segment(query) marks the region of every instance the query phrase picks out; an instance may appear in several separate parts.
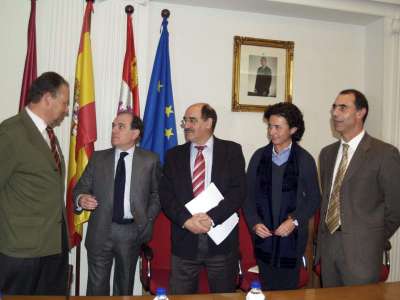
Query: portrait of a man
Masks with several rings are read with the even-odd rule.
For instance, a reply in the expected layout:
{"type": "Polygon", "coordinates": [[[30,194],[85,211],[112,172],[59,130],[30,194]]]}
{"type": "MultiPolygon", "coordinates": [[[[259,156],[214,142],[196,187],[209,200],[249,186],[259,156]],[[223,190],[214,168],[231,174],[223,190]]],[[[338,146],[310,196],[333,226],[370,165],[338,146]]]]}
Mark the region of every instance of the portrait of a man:
{"type": "Polygon", "coordinates": [[[276,73],[277,57],[271,57],[255,55],[249,55],[249,69],[250,69],[248,81],[249,85],[248,88],[248,96],[275,97],[276,97],[276,73]]]}

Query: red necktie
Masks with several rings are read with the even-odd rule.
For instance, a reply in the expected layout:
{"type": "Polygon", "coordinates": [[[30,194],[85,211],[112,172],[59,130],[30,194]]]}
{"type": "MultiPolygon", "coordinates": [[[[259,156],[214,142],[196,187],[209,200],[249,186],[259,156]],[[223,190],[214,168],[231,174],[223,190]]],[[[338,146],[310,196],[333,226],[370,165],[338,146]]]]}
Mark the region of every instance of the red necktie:
{"type": "Polygon", "coordinates": [[[205,186],[205,160],[203,155],[202,152],[204,150],[205,146],[198,146],[194,147],[198,150],[195,160],[194,168],[193,172],[192,181],[193,193],[195,197],[201,193],[204,190],[205,186]]]}
{"type": "Polygon", "coordinates": [[[54,132],[52,128],[51,127],[47,127],[46,130],[49,137],[51,149],[51,151],[55,160],[58,170],[61,174],[61,160],[59,154],[57,150],[56,143],[56,137],[54,132]]]}

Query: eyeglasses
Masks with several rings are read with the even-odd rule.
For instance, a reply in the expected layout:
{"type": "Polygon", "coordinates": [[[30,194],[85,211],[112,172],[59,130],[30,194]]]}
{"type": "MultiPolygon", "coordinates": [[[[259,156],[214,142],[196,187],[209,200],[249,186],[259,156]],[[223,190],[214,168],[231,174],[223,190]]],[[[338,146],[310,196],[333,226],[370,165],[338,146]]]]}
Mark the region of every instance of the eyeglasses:
{"type": "Polygon", "coordinates": [[[194,117],[192,117],[186,118],[188,117],[183,117],[182,121],[181,119],[181,125],[179,125],[183,128],[184,128],[186,124],[194,125],[198,123],[198,119],[194,117]]]}

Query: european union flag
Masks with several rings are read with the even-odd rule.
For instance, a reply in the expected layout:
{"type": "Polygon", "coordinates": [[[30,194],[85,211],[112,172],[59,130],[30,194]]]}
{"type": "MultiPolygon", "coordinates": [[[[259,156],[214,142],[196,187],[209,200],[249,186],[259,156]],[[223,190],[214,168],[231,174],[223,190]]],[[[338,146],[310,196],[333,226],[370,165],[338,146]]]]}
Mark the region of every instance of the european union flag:
{"type": "Polygon", "coordinates": [[[167,27],[168,24],[167,17],[164,17],[162,23],[162,30],[153,67],[144,116],[144,133],[141,143],[141,147],[155,152],[159,154],[161,163],[164,163],[165,152],[169,149],[177,145],[177,137],[174,106],[171,81],[169,51],[169,35],[167,27]]]}

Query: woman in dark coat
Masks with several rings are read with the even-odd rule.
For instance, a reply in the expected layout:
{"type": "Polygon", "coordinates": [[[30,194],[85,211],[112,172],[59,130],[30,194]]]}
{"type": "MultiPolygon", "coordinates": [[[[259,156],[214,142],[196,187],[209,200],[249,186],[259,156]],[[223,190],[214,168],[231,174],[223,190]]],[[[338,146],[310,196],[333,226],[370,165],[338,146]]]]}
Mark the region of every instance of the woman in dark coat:
{"type": "Polygon", "coordinates": [[[254,244],[255,254],[260,273],[260,279],[264,290],[272,290],[293,289],[297,288],[299,277],[299,272],[305,250],[308,237],[308,222],[320,205],[320,193],[316,165],[312,156],[298,144],[305,130],[303,116],[300,110],[293,104],[285,102],[276,104],[268,107],[264,114],[264,120],[267,124],[270,143],[266,146],[259,149],[254,153],[250,161],[247,172],[248,190],[248,197],[244,205],[245,216],[250,229],[254,235],[254,244]]]}

